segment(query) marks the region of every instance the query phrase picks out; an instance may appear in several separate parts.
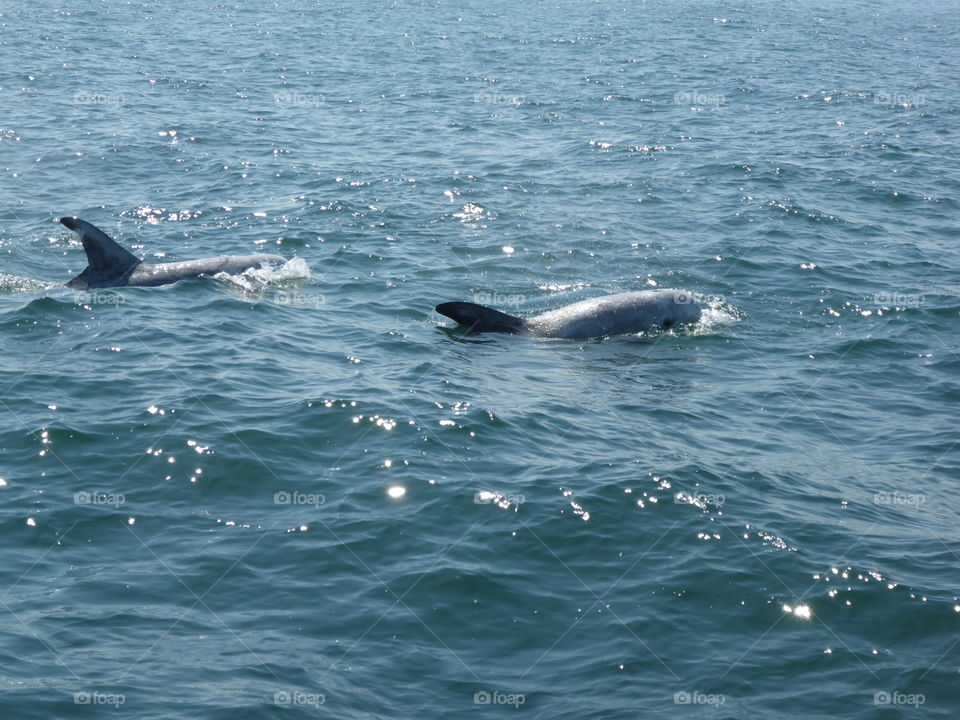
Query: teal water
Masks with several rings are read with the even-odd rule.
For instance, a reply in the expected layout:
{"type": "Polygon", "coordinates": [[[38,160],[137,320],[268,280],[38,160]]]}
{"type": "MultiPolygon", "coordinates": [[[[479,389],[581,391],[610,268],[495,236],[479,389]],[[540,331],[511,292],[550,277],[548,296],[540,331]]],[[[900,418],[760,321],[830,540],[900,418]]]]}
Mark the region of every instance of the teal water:
{"type": "Polygon", "coordinates": [[[958,3],[503,2],[53,3],[44,0],[0,7],[0,718],[505,717],[954,718],[960,705],[960,456],[956,407],[960,396],[958,3]],[[525,316],[597,295],[654,287],[688,288],[709,308],[699,326],[668,334],[577,342],[462,334],[431,310],[442,300],[477,300],[525,316]],[[75,236],[51,220],[64,214],[87,218],[151,261],[271,251],[294,259],[278,272],[79,294],[59,286],[86,265],[75,236]]]}

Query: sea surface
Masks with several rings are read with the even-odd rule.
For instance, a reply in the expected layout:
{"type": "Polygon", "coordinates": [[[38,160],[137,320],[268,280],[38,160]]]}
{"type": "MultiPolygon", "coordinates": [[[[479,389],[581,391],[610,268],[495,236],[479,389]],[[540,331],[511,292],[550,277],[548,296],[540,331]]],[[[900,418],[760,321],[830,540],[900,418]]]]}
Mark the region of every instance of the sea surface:
{"type": "Polygon", "coordinates": [[[31,0],[0,5],[0,718],[281,718],[956,718],[960,709],[960,3],[936,2],[555,1],[151,2],[31,0]],[[669,332],[579,342],[465,333],[432,310],[438,302],[466,299],[525,317],[603,294],[657,288],[685,288],[706,308],[701,323],[669,332]],[[87,264],[77,237],[53,220],[67,214],[89,220],[150,263],[265,251],[290,259],[282,268],[162,286],[77,292],[61,286],[87,264]]]}

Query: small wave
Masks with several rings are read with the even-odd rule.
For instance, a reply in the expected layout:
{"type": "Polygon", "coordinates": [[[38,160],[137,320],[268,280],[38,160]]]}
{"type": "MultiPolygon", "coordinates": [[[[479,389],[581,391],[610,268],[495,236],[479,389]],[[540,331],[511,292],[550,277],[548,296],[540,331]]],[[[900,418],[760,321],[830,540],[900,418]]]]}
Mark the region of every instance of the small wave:
{"type": "Polygon", "coordinates": [[[0,293],[8,293],[31,292],[50,289],[58,287],[58,283],[38,280],[13,275],[4,273],[0,273],[0,293]]]}
{"type": "Polygon", "coordinates": [[[589,287],[589,284],[584,282],[575,282],[577,283],[559,284],[551,283],[538,285],[536,289],[547,291],[554,293],[572,292],[582,290],[589,287]]]}
{"type": "Polygon", "coordinates": [[[15,317],[15,321],[21,321],[29,319],[47,319],[57,316],[61,313],[70,312],[78,309],[80,303],[72,302],[70,298],[45,296],[32,299],[17,310],[11,317],[15,317]]]}
{"type": "Polygon", "coordinates": [[[496,219],[497,215],[492,211],[485,208],[475,203],[469,202],[462,207],[460,211],[452,214],[452,217],[458,219],[463,223],[479,222],[479,221],[496,219]]]}

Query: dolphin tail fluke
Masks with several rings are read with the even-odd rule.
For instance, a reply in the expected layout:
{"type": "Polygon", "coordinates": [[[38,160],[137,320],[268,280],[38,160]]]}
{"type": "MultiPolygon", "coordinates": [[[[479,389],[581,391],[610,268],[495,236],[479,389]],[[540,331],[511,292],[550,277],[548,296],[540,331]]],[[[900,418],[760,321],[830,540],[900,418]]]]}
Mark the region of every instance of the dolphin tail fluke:
{"type": "Polygon", "coordinates": [[[67,287],[82,289],[123,285],[134,269],[141,264],[141,260],[118,244],[104,232],[88,222],[74,217],[62,217],[57,221],[79,234],[88,260],[88,266],[81,274],[66,283],[67,287]]]}
{"type": "Polygon", "coordinates": [[[491,332],[518,333],[523,330],[524,320],[479,304],[464,302],[448,302],[437,305],[435,309],[439,313],[454,320],[460,324],[469,327],[476,332],[491,332]]]}

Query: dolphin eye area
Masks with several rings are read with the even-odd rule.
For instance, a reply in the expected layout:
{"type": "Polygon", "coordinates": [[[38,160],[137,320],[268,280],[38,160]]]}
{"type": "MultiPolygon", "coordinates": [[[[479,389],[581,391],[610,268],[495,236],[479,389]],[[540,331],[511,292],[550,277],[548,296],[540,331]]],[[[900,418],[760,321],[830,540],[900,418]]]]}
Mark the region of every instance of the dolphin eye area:
{"type": "Polygon", "coordinates": [[[662,324],[662,328],[668,329],[674,324],[674,320],[672,319],[665,319],[662,324]]]}

